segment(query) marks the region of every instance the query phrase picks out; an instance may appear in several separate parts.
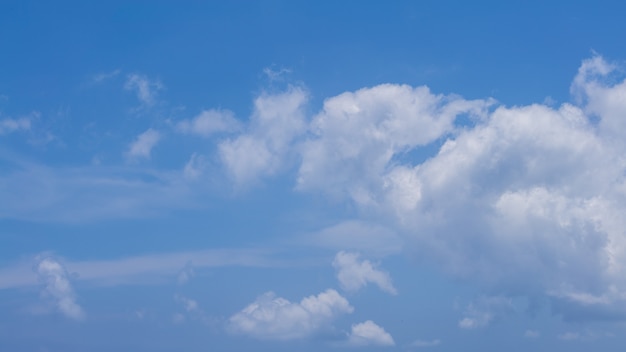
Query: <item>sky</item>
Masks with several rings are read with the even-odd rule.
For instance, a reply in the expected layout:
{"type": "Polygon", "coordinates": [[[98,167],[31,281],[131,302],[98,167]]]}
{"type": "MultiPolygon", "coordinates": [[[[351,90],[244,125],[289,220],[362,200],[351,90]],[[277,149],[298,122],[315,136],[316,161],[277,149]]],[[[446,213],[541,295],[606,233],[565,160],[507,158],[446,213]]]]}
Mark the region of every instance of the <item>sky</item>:
{"type": "Polygon", "coordinates": [[[624,5],[617,1],[525,2],[477,1],[314,2],[292,1],[1,1],[0,9],[0,350],[17,352],[132,351],[622,351],[626,341],[626,63],[624,5]]]}

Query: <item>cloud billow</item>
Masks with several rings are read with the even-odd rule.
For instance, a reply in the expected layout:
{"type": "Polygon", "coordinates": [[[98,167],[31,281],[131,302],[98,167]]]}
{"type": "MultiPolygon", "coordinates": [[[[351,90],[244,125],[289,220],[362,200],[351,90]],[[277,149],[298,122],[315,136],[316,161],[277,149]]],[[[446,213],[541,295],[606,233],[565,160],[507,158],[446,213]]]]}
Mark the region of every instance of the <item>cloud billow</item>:
{"type": "MultiPolygon", "coordinates": [[[[615,81],[616,65],[608,63],[599,55],[583,62],[570,88],[578,104],[565,103],[556,108],[540,104],[509,107],[495,104],[492,99],[466,100],[460,97],[433,94],[427,88],[388,84],[346,93],[326,99],[321,111],[308,120],[306,128],[302,127],[302,95],[294,95],[290,100],[294,129],[278,129],[281,138],[274,148],[262,148],[264,164],[237,167],[226,157],[226,167],[235,173],[235,183],[272,176],[287,157],[298,160],[295,189],[302,192],[319,192],[354,203],[364,215],[379,214],[382,222],[404,236],[408,250],[453,276],[474,282],[493,293],[520,296],[538,296],[552,300],[566,318],[575,311],[609,311],[626,318],[626,221],[623,215],[626,210],[626,146],[623,141],[626,136],[626,81],[615,81]],[[436,143],[442,143],[437,153],[421,161],[403,161],[402,155],[436,143]],[[471,125],[455,123],[461,115],[470,117],[471,125]]],[[[223,157],[248,138],[257,145],[271,145],[274,139],[265,129],[263,133],[243,134],[222,147],[223,157]]]]}

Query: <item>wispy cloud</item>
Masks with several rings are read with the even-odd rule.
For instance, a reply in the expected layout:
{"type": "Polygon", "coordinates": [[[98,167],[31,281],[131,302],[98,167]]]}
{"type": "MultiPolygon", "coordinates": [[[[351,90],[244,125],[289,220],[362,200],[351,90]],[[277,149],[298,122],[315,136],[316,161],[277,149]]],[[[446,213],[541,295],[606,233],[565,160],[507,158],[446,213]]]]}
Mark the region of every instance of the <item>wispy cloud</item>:
{"type": "Polygon", "coordinates": [[[31,126],[31,118],[25,117],[15,119],[9,118],[0,119],[0,135],[8,134],[9,133],[19,131],[23,131],[30,130],[31,126]]]}
{"type": "Polygon", "coordinates": [[[104,72],[93,75],[92,80],[92,82],[98,84],[118,76],[121,72],[121,70],[120,69],[116,69],[108,72],[104,72]]]}
{"type": "Polygon", "coordinates": [[[437,339],[433,339],[435,340],[416,340],[409,344],[409,347],[416,348],[426,348],[438,346],[441,344],[441,340],[437,339]]]}
{"type": "MultiPolygon", "coordinates": [[[[79,261],[65,261],[63,267],[57,268],[53,264],[58,262],[47,262],[43,269],[50,267],[63,273],[69,272],[75,275],[75,279],[92,285],[103,286],[159,284],[171,284],[180,278],[181,268],[187,268],[189,263],[193,263],[195,270],[219,267],[278,267],[286,265],[275,252],[269,250],[255,249],[213,249],[209,250],[143,255],[105,260],[79,261]]],[[[29,269],[31,265],[29,261],[23,261],[0,269],[0,289],[7,289],[31,286],[38,284],[38,277],[29,269]]]]}
{"type": "Polygon", "coordinates": [[[161,133],[153,129],[149,129],[139,135],[130,145],[128,150],[125,154],[130,158],[144,158],[148,159],[151,157],[151,153],[152,149],[156,146],[161,139],[161,133]]]}
{"type": "Polygon", "coordinates": [[[150,107],[156,104],[158,93],[166,87],[158,80],[151,80],[146,75],[136,74],[129,74],[124,85],[124,89],[135,93],[137,98],[143,107],[150,107]]]}

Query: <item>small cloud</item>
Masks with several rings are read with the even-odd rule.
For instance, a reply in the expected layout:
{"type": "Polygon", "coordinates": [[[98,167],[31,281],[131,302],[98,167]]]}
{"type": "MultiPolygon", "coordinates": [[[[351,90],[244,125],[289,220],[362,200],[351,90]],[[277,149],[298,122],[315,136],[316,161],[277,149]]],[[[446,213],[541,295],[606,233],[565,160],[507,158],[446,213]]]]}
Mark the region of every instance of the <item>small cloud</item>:
{"type": "Polygon", "coordinates": [[[380,289],[394,295],[398,293],[393,284],[391,278],[388,273],[382,271],[377,269],[376,265],[367,260],[359,261],[359,255],[355,253],[349,253],[341,251],[334,257],[333,266],[337,271],[337,278],[343,290],[354,292],[357,291],[369,283],[377,285],[380,289]]]}
{"type": "Polygon", "coordinates": [[[179,295],[175,295],[175,301],[181,305],[182,305],[186,312],[190,313],[199,311],[199,307],[198,302],[194,300],[184,296],[179,295]]]}
{"type": "Polygon", "coordinates": [[[394,346],[395,342],[390,334],[386,332],[383,328],[379,326],[370,320],[352,326],[350,334],[348,336],[348,344],[352,346],[394,346]]]}
{"type": "Polygon", "coordinates": [[[526,330],[524,334],[524,337],[532,339],[536,339],[536,338],[540,337],[540,332],[536,330],[526,330]]]}
{"type": "Polygon", "coordinates": [[[81,306],[76,303],[76,297],[68,277],[69,276],[65,268],[56,260],[49,258],[44,258],[36,265],[36,271],[40,280],[45,286],[41,295],[50,297],[54,300],[57,308],[62,314],[69,318],[77,320],[82,320],[85,314],[81,306]]]}
{"type": "Polygon", "coordinates": [[[117,76],[121,73],[121,69],[117,69],[112,71],[97,74],[92,77],[92,82],[96,84],[101,83],[117,76]]]}
{"type": "Polygon", "coordinates": [[[565,341],[571,341],[580,339],[580,337],[581,337],[579,333],[570,332],[566,332],[557,336],[558,338],[559,339],[565,341]]]}
{"type": "Polygon", "coordinates": [[[198,115],[192,119],[186,119],[179,122],[176,126],[177,131],[186,134],[194,134],[204,137],[208,137],[216,133],[233,132],[240,130],[242,126],[240,122],[236,119],[231,111],[227,110],[216,110],[212,109],[203,111],[198,115]]]}
{"type": "Polygon", "coordinates": [[[131,74],[127,76],[127,79],[124,86],[125,90],[134,92],[141,103],[143,107],[149,107],[155,104],[157,95],[159,91],[164,89],[164,85],[160,81],[156,80],[150,80],[147,76],[138,74],[131,74]]]}
{"type": "Polygon", "coordinates": [[[412,342],[409,346],[409,347],[422,348],[432,347],[437,346],[441,344],[441,340],[437,339],[433,340],[416,340],[412,342]]]}
{"type": "Polygon", "coordinates": [[[205,157],[196,153],[193,153],[183,169],[183,173],[184,177],[188,180],[194,180],[199,178],[202,174],[204,169],[206,168],[207,164],[205,157]]]}
{"type": "Polygon", "coordinates": [[[353,308],[346,299],[333,289],[329,289],[319,294],[303,298],[299,303],[292,302],[280,297],[276,297],[271,291],[260,297],[241,311],[229,318],[229,328],[231,332],[248,336],[259,339],[276,340],[290,340],[306,338],[329,324],[333,319],[342,314],[352,312],[353,308]]]}
{"type": "Polygon", "coordinates": [[[610,332],[600,333],[588,330],[581,332],[567,332],[557,335],[557,338],[563,341],[591,341],[596,340],[600,338],[607,337],[611,337],[615,336],[610,332]]]}
{"type": "Polygon", "coordinates": [[[195,277],[195,272],[191,263],[187,263],[183,269],[179,272],[177,279],[178,284],[181,285],[186,284],[194,275],[195,277]]]}
{"type": "Polygon", "coordinates": [[[149,159],[151,155],[151,151],[161,139],[161,135],[159,132],[152,129],[148,129],[148,130],[138,136],[134,142],[130,145],[126,155],[131,158],[145,158],[149,159]]]}
{"type": "Polygon", "coordinates": [[[263,74],[265,74],[271,83],[272,82],[282,80],[283,80],[285,76],[291,74],[293,70],[286,68],[282,68],[276,69],[269,67],[267,67],[263,69],[263,74]]]}
{"type": "MultiPolygon", "coordinates": [[[[13,132],[20,131],[30,130],[31,126],[31,118],[25,117],[15,119],[7,118],[0,120],[0,135],[8,134],[13,132]]],[[[38,113],[34,113],[35,116],[38,116],[38,113]]]]}

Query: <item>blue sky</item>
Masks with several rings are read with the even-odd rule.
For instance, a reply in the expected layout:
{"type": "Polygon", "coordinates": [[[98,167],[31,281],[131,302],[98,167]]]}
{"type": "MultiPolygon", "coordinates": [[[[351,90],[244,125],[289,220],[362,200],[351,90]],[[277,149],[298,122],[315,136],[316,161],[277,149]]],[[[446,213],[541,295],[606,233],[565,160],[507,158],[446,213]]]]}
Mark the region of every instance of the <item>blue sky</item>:
{"type": "Polygon", "coordinates": [[[349,1],[336,3],[291,1],[179,3],[160,1],[57,2],[1,1],[0,14],[0,351],[319,351],[398,350],[622,351],[626,316],[626,159],[626,47],[620,43],[626,29],[620,2],[507,2],[400,1],[389,4],[349,1]]]}

